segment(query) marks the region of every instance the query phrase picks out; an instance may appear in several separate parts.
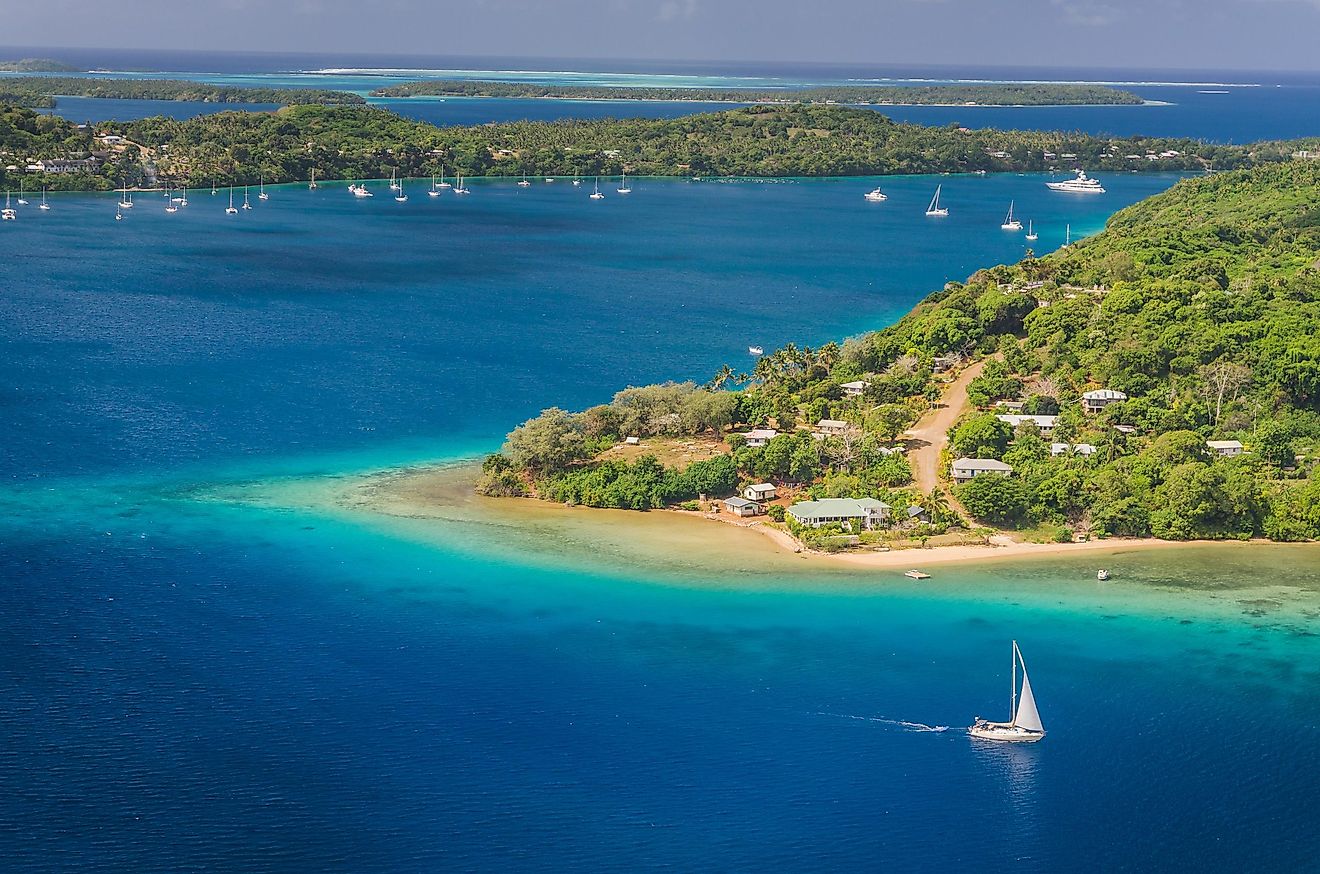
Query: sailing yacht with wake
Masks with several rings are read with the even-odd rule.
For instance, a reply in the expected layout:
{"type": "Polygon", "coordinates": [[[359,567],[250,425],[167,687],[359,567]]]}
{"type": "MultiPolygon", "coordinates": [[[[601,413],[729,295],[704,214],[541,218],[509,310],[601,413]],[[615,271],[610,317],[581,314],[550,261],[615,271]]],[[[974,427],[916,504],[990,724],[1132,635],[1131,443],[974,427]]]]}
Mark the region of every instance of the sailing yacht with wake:
{"type": "Polygon", "coordinates": [[[1014,208],[1014,201],[1010,201],[1008,212],[1001,226],[1002,230],[1017,231],[1022,230],[1022,224],[1019,219],[1014,218],[1013,212],[1014,208]]]}
{"type": "Polygon", "coordinates": [[[945,217],[949,215],[949,211],[946,207],[941,207],[939,203],[942,185],[937,185],[934,195],[925,213],[929,217],[945,217]]]}
{"type": "Polygon", "coordinates": [[[1043,739],[1045,732],[1036,705],[1024,662],[1016,641],[1012,643],[1012,688],[1010,705],[1011,717],[1008,722],[991,722],[976,716],[974,724],[968,729],[969,735],[975,739],[1000,742],[1035,742],[1043,739]],[[1017,681],[1017,671],[1021,667],[1022,679],[1020,693],[1017,681]]]}

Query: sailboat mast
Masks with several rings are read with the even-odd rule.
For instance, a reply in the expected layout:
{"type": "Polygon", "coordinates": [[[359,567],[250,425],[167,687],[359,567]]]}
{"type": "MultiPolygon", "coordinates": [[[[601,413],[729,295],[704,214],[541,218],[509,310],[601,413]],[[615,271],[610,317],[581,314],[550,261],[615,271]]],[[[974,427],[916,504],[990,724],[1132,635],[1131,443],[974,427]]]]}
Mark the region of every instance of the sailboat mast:
{"type": "Polygon", "coordinates": [[[1011,714],[1010,723],[1015,723],[1017,716],[1017,700],[1016,669],[1019,656],[1016,642],[1014,639],[1012,647],[1011,680],[1011,714]]]}

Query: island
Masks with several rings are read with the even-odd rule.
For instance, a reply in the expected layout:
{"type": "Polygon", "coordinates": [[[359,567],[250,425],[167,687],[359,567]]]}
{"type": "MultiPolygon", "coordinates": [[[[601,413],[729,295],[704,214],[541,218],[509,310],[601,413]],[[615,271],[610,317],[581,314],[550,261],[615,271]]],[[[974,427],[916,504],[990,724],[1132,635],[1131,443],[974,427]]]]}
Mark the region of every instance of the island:
{"type": "Polygon", "coordinates": [[[265,103],[283,105],[313,104],[328,105],[365,105],[365,98],[348,92],[322,89],[277,88],[224,86],[186,80],[40,76],[29,76],[20,78],[0,79],[0,102],[36,108],[53,108],[60,96],[136,100],[157,100],[223,103],[265,103]]]}
{"type": "Polygon", "coordinates": [[[723,367],[703,386],[686,381],[621,389],[610,401],[577,413],[551,407],[513,430],[501,451],[485,458],[476,488],[486,495],[600,508],[677,511],[756,528],[805,552],[877,553],[932,546],[1014,545],[1136,538],[1151,542],[1203,539],[1298,541],[1320,539],[1320,406],[1320,161],[1302,159],[1188,180],[1114,215],[1103,232],[1042,258],[986,269],[931,294],[897,324],[857,338],[812,347],[791,345],[757,357],[752,368],[723,367]]]}
{"type": "Polygon", "coordinates": [[[78,72],[79,68],[64,63],[57,60],[42,58],[27,58],[16,60],[0,60],[0,72],[13,73],[63,73],[78,72]]]}
{"type": "Polygon", "coordinates": [[[854,176],[929,173],[1068,171],[1080,168],[1119,171],[1214,171],[1289,160],[1295,154],[1320,150],[1320,139],[1231,145],[1164,137],[1102,137],[1076,133],[972,129],[957,125],[931,126],[895,122],[875,110],[802,104],[738,108],[671,119],[593,119],[438,127],[371,106],[294,105],[272,112],[224,112],[183,120],[161,117],[86,127],[0,101],[0,165],[9,186],[20,172],[28,188],[77,189],[272,183],[306,180],[369,180],[397,176],[426,178],[442,173],[492,177],[618,175],[788,177],[854,176]]]}
{"type": "Polygon", "coordinates": [[[375,89],[373,97],[475,97],[733,103],[878,105],[883,106],[914,105],[955,106],[1142,105],[1145,101],[1136,94],[1101,85],[1078,83],[1011,83],[904,85],[857,85],[768,89],[597,86],[470,80],[447,80],[429,79],[375,89]]]}

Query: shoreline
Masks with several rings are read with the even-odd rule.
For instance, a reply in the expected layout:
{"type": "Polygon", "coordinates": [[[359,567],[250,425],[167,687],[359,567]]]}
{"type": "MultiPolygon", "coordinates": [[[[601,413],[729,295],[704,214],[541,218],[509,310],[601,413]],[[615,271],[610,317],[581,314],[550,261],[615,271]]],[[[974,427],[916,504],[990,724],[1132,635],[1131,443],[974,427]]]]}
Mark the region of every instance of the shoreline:
{"type": "Polygon", "coordinates": [[[430,100],[441,101],[461,99],[496,100],[535,100],[610,103],[687,103],[753,107],[760,106],[802,106],[851,107],[895,107],[902,108],[921,107],[978,109],[983,108],[1085,108],[1167,106],[1173,104],[1163,101],[1145,99],[1137,103],[1120,102],[1104,103],[1041,103],[1037,104],[968,102],[866,102],[757,100],[753,101],[687,98],[609,97],[594,97],[563,95],[528,95],[440,94],[386,95],[368,92],[366,96],[367,100],[430,100]]]}

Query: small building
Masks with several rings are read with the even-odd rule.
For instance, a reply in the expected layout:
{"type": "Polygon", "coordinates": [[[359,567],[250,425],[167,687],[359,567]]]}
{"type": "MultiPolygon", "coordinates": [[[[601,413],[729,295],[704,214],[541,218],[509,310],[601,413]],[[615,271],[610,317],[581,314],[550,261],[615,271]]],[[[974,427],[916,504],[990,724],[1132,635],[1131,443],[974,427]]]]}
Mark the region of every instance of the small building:
{"type": "Polygon", "coordinates": [[[1206,443],[1207,447],[1216,455],[1220,457],[1235,457],[1243,454],[1244,448],[1242,442],[1235,440],[1211,440],[1206,443]]]}
{"type": "Polygon", "coordinates": [[[639,437],[635,436],[629,436],[625,438],[624,443],[625,445],[634,446],[639,445],[639,437]]]}
{"type": "Polygon", "coordinates": [[[746,440],[746,446],[754,448],[763,447],[772,439],[779,434],[775,429],[753,429],[743,434],[746,440]]]}
{"type": "Polygon", "coordinates": [[[957,483],[967,482],[981,475],[989,475],[1007,476],[1012,474],[1014,468],[1003,462],[992,459],[983,459],[961,458],[954,461],[951,466],[951,477],[957,483]]]}
{"type": "Polygon", "coordinates": [[[734,496],[724,500],[726,511],[740,517],[750,517],[762,514],[765,511],[762,505],[756,502],[742,497],[734,496]]]}
{"type": "Polygon", "coordinates": [[[934,356],[932,364],[933,372],[938,373],[944,372],[950,369],[956,365],[958,361],[957,356],[934,356]]]}
{"type": "Polygon", "coordinates": [[[845,397],[859,397],[863,395],[869,384],[866,381],[858,380],[841,384],[841,388],[845,397]]]}
{"type": "Polygon", "coordinates": [[[855,499],[841,498],[829,498],[816,501],[799,502],[789,507],[788,514],[800,524],[809,527],[819,527],[825,524],[837,522],[851,526],[858,525],[864,529],[873,529],[883,523],[889,516],[892,508],[882,501],[870,498],[855,499]]]}
{"type": "Polygon", "coordinates": [[[773,484],[767,483],[761,483],[759,484],[749,485],[743,489],[742,496],[747,499],[758,502],[772,500],[777,497],[777,489],[773,484]]]}
{"type": "Polygon", "coordinates": [[[1001,400],[996,403],[996,407],[1007,410],[1011,413],[1021,413],[1025,406],[1025,402],[1019,401],[1001,400]]]}
{"type": "Polygon", "coordinates": [[[1055,442],[1051,444],[1051,457],[1058,457],[1066,455],[1070,452],[1070,445],[1066,443],[1055,442]]]}
{"type": "Polygon", "coordinates": [[[1097,447],[1088,443],[1078,443],[1073,445],[1072,451],[1077,454],[1086,457],[1093,455],[1097,452],[1097,447]]]}
{"type": "Polygon", "coordinates": [[[94,157],[79,159],[48,159],[39,161],[31,168],[37,171],[51,174],[94,173],[100,169],[102,162],[94,157]]]}
{"type": "Polygon", "coordinates": [[[1099,412],[1112,403],[1128,400],[1128,397],[1124,392],[1111,389],[1098,389],[1085,392],[1081,397],[1081,401],[1084,411],[1088,413],[1099,412]]]}
{"type": "Polygon", "coordinates": [[[1015,414],[999,414],[996,418],[1015,428],[1024,423],[1031,423],[1043,434],[1050,434],[1054,429],[1057,422],[1057,416],[1047,415],[1015,414]]]}
{"type": "Polygon", "coordinates": [[[1126,436],[1135,434],[1138,429],[1134,426],[1125,424],[1117,424],[1112,427],[1115,431],[1126,436]]]}
{"type": "Polygon", "coordinates": [[[914,505],[908,507],[905,513],[906,518],[909,522],[916,523],[924,523],[930,521],[929,513],[926,508],[914,505]]]}
{"type": "Polygon", "coordinates": [[[817,428],[818,432],[824,435],[840,435],[848,431],[850,427],[849,423],[845,421],[828,419],[822,419],[817,424],[817,428]]]}

